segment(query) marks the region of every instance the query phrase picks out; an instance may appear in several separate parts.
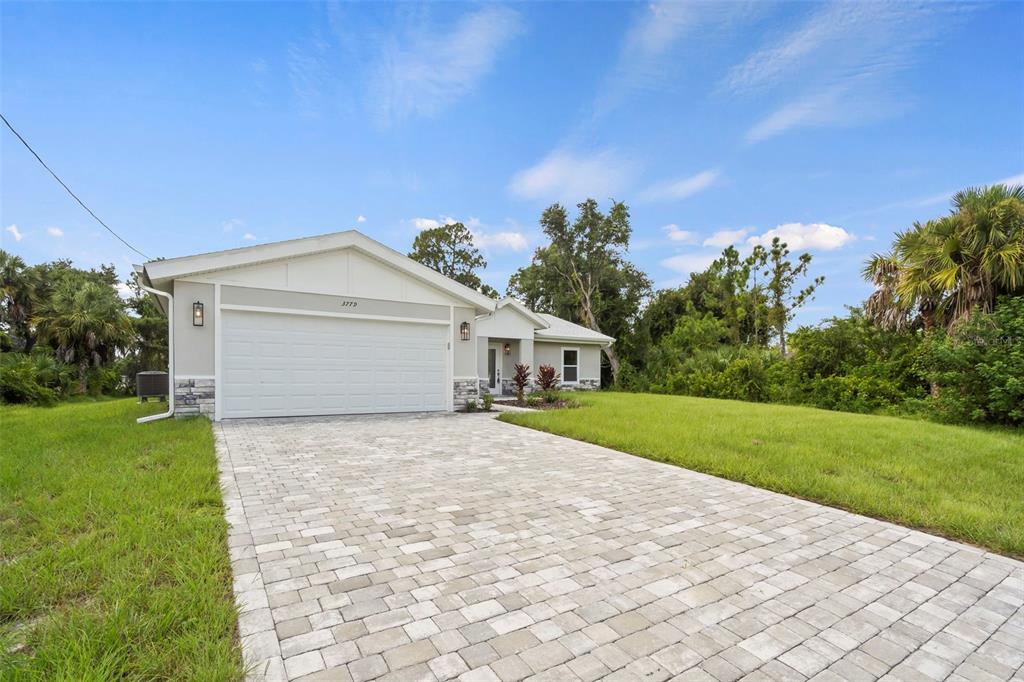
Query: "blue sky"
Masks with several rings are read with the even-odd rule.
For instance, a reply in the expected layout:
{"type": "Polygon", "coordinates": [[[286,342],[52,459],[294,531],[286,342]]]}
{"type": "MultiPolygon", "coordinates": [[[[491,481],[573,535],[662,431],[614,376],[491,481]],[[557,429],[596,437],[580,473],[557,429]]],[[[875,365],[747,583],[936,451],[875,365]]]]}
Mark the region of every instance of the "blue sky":
{"type": "MultiPolygon", "coordinates": [[[[543,208],[556,200],[571,205],[587,197],[622,200],[631,206],[634,239],[631,257],[659,287],[678,285],[731,242],[746,247],[781,233],[794,249],[813,252],[812,270],[828,280],[797,322],[813,322],[861,301],[869,291],[857,273],[869,253],[886,248],[894,231],[945,212],[953,190],[1024,176],[1024,2],[975,4],[718,2],[712,3],[409,4],[183,3],[97,4],[2,3],[2,111],[50,164],[105,221],[149,256],[174,256],[354,228],[406,252],[419,227],[454,219],[470,225],[490,264],[483,278],[500,289],[543,240],[536,223],[543,208]]],[[[112,261],[123,274],[139,259],[91,220],[5,130],[2,139],[2,245],[32,263],[66,256],[84,267],[112,261]]]]}

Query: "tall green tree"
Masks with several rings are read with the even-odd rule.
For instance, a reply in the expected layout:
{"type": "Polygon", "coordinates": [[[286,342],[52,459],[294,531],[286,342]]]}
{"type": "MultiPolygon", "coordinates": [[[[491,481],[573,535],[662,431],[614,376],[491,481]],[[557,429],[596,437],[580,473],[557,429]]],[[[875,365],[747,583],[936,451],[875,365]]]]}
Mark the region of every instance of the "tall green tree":
{"type": "Polygon", "coordinates": [[[167,316],[159,306],[155,297],[141,289],[137,272],[133,274],[128,284],[133,294],[124,302],[130,314],[130,320],[135,338],[130,349],[130,354],[133,360],[128,374],[132,375],[138,371],[162,369],[168,365],[168,339],[167,316]]]}
{"type": "Polygon", "coordinates": [[[0,326],[9,336],[15,350],[30,352],[35,343],[35,331],[31,322],[35,309],[39,302],[39,278],[36,270],[28,267],[20,257],[0,249],[0,326]]]}
{"type": "Polygon", "coordinates": [[[58,359],[78,368],[79,388],[82,393],[88,390],[88,369],[113,361],[119,352],[126,350],[133,341],[132,325],[124,310],[123,303],[114,288],[86,278],[77,279],[69,277],[57,285],[48,300],[44,302],[34,321],[40,338],[51,344],[58,359]]]}
{"type": "Polygon", "coordinates": [[[1024,294],[1024,187],[995,185],[984,188],[970,188],[955,194],[951,214],[923,223],[917,223],[897,235],[890,253],[873,255],[864,267],[863,275],[876,286],[865,305],[866,313],[877,323],[887,328],[897,329],[918,325],[928,329],[939,324],[950,329],[970,317],[975,310],[992,311],[999,296],[1024,294]]]}
{"type": "Polygon", "coordinates": [[[464,285],[496,298],[498,294],[494,288],[482,283],[475,270],[487,267],[486,261],[474,243],[471,231],[460,222],[456,222],[422,230],[415,239],[409,257],[464,285]]]}
{"type": "Polygon", "coordinates": [[[786,328],[797,310],[813,298],[815,291],[825,280],[824,276],[817,277],[808,285],[801,289],[796,289],[798,280],[808,275],[808,271],[812,256],[808,253],[801,254],[795,263],[789,259],[790,252],[786,243],[775,237],[767,250],[765,291],[767,296],[768,314],[768,322],[774,330],[779,342],[781,353],[785,356],[787,352],[786,328]]]}
{"type": "MultiPolygon", "coordinates": [[[[570,222],[567,210],[558,203],[548,207],[541,216],[540,224],[550,243],[536,251],[530,265],[514,274],[509,283],[509,294],[521,296],[527,304],[542,312],[549,312],[569,319],[601,333],[620,336],[627,332],[635,321],[641,302],[650,292],[650,279],[625,259],[631,233],[628,208],[623,202],[614,202],[607,213],[602,212],[594,199],[587,199],[577,205],[577,218],[570,222]]],[[[614,381],[621,366],[616,344],[603,349],[614,381]]]]}

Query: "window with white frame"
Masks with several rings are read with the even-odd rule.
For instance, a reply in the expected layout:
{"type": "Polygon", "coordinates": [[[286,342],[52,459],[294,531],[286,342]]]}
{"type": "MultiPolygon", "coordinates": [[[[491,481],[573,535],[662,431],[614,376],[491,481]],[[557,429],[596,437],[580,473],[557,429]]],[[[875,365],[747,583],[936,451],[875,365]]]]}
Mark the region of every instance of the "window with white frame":
{"type": "Polygon", "coordinates": [[[575,348],[562,348],[562,381],[568,383],[574,383],[578,382],[579,376],[579,351],[575,348]]]}

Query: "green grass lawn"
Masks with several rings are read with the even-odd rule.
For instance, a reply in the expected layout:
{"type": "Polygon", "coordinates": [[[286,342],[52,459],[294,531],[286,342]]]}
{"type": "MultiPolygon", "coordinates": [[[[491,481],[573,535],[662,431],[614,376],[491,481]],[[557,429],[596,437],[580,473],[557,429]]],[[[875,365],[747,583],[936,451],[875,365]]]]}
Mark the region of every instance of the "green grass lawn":
{"type": "Polygon", "coordinates": [[[156,404],[141,406],[129,399],[66,404],[52,408],[0,407],[0,679],[133,680],[238,679],[243,671],[237,642],[231,571],[211,427],[207,420],[164,421],[138,426],[134,418],[164,409],[156,404]]]}
{"type": "Polygon", "coordinates": [[[530,413],[502,413],[500,420],[554,433],[887,520],[979,545],[1006,554],[1024,557],[1024,433],[942,425],[923,421],[826,411],[818,409],[672,396],[602,392],[597,394],[578,394],[583,408],[530,413]]]}

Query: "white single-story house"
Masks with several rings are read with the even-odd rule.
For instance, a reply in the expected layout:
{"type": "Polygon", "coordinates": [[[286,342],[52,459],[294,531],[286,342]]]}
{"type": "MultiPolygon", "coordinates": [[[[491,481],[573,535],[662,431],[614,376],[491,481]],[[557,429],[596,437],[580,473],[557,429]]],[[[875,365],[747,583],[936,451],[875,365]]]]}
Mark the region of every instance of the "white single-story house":
{"type": "Polygon", "coordinates": [[[455,410],[482,393],[510,393],[514,363],[529,364],[533,378],[539,365],[552,365],[561,376],[563,388],[593,389],[600,387],[600,350],[615,339],[554,316],[535,313],[514,299],[496,301],[450,279],[354,230],[318,236],[151,262],[136,267],[143,284],[170,313],[171,361],[176,415],[202,414],[212,419],[455,410]]]}

